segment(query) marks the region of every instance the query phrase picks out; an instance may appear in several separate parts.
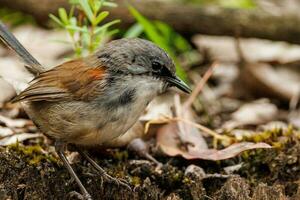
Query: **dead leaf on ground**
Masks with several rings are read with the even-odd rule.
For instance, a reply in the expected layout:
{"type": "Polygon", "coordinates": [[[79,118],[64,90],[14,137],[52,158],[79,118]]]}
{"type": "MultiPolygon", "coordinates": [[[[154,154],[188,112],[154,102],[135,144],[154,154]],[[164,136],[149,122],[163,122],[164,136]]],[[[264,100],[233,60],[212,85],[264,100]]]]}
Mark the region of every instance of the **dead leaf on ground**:
{"type": "Polygon", "coordinates": [[[300,75],[299,64],[296,66],[289,65],[283,66],[273,66],[269,64],[265,63],[247,63],[242,69],[240,73],[240,77],[237,84],[243,86],[243,90],[251,93],[257,96],[278,98],[279,99],[288,102],[295,98],[299,99],[300,87],[300,75]]]}
{"type": "Polygon", "coordinates": [[[289,114],[288,118],[288,122],[294,126],[296,128],[300,128],[300,110],[295,110],[290,113],[289,114]]]}
{"type": "Polygon", "coordinates": [[[38,133],[33,134],[31,133],[22,133],[20,134],[16,134],[0,139],[0,146],[8,146],[14,144],[18,142],[20,142],[30,139],[34,138],[43,137],[43,135],[38,133]]]}
{"type": "Polygon", "coordinates": [[[14,132],[12,129],[11,129],[7,127],[4,127],[0,126],[0,138],[9,136],[15,133],[14,132]]]}
{"type": "Polygon", "coordinates": [[[67,52],[71,50],[72,46],[71,44],[67,44],[64,42],[58,42],[61,41],[69,41],[67,35],[64,31],[52,30],[48,30],[40,28],[35,26],[29,25],[23,25],[25,26],[20,26],[13,30],[13,33],[26,48],[35,57],[45,66],[49,66],[51,67],[63,61],[62,56],[67,52]]]}
{"type": "Polygon", "coordinates": [[[29,125],[32,125],[32,121],[31,120],[21,119],[12,119],[5,117],[1,115],[0,116],[0,123],[4,124],[8,127],[13,128],[22,128],[29,125]]]}
{"type": "Polygon", "coordinates": [[[256,125],[263,124],[272,120],[276,120],[277,114],[278,114],[278,110],[276,106],[268,101],[267,99],[263,99],[248,103],[247,103],[242,106],[236,111],[232,114],[232,118],[231,120],[226,122],[223,126],[224,129],[230,129],[230,130],[237,127],[247,125],[256,125]]]}
{"type": "Polygon", "coordinates": [[[165,126],[159,130],[159,132],[157,135],[157,139],[159,146],[163,152],[170,156],[181,156],[187,159],[197,159],[214,160],[214,161],[218,160],[222,160],[234,157],[244,151],[252,149],[263,148],[271,148],[271,146],[265,143],[256,143],[246,142],[236,143],[231,145],[224,149],[219,150],[213,149],[204,149],[199,146],[194,146],[197,142],[198,139],[195,135],[191,143],[182,144],[178,137],[177,133],[177,128],[175,122],[170,126],[165,126]]]}
{"type": "Polygon", "coordinates": [[[196,88],[191,95],[187,101],[182,104],[181,105],[179,95],[175,95],[174,101],[176,118],[170,119],[171,123],[165,125],[158,130],[157,137],[157,145],[161,148],[163,152],[170,156],[175,156],[180,155],[187,159],[198,159],[217,160],[221,160],[233,157],[246,150],[258,148],[271,148],[268,144],[262,143],[254,143],[244,142],[240,143],[230,144],[233,140],[229,137],[225,135],[221,135],[201,125],[194,122],[193,115],[191,108],[192,103],[195,99],[211,75],[213,70],[213,65],[206,73],[201,81],[197,84],[196,88]],[[221,140],[227,145],[225,146],[230,145],[226,148],[221,150],[213,149],[208,149],[207,143],[203,137],[203,135],[207,136],[208,135],[213,136],[214,141],[221,140]],[[197,129],[199,128],[202,132],[197,129]]]}
{"type": "Polygon", "coordinates": [[[13,87],[4,80],[1,77],[0,80],[0,89],[1,93],[0,98],[0,104],[6,102],[11,99],[11,98],[15,96],[15,91],[13,87]]]}
{"type": "Polygon", "coordinates": [[[162,117],[168,116],[171,117],[172,115],[172,108],[174,105],[174,92],[170,91],[171,92],[168,92],[158,96],[152,101],[150,103],[147,107],[144,113],[139,119],[140,121],[144,121],[145,122],[158,119],[162,117]]]}
{"type": "MultiPolygon", "coordinates": [[[[300,59],[300,45],[293,45],[283,42],[276,42],[268,40],[260,39],[252,39],[240,38],[240,46],[243,53],[246,59],[251,62],[267,61],[276,60],[283,63],[295,61],[300,59]]],[[[213,59],[211,60],[216,60],[224,62],[239,62],[240,58],[236,48],[236,40],[234,37],[220,36],[197,35],[193,37],[193,41],[199,49],[208,49],[209,53],[213,59]]]]}

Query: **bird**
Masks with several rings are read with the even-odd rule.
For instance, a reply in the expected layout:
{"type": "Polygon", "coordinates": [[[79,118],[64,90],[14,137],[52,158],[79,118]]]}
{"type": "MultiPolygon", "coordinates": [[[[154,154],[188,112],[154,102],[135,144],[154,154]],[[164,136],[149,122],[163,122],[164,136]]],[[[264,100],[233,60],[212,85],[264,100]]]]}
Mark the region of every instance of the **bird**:
{"type": "Polygon", "coordinates": [[[13,103],[20,101],[29,117],[42,133],[55,141],[55,150],[70,174],[78,185],[82,195],[86,199],[93,199],[82,183],[66,158],[65,151],[68,144],[74,145],[79,153],[96,169],[101,173],[103,177],[130,188],[126,183],[110,176],[82,149],[86,147],[91,147],[108,142],[122,135],[133,126],[153,98],[162,93],[171,87],[175,87],[187,93],[191,92],[189,86],[177,76],[174,63],[170,56],[162,49],[148,40],[137,38],[126,38],[113,40],[101,46],[92,55],[68,61],[58,65],[49,70],[45,69],[26,49],[7,28],[0,20],[0,39],[23,60],[25,68],[35,77],[28,84],[29,86],[20,92],[12,99],[13,103]]]}

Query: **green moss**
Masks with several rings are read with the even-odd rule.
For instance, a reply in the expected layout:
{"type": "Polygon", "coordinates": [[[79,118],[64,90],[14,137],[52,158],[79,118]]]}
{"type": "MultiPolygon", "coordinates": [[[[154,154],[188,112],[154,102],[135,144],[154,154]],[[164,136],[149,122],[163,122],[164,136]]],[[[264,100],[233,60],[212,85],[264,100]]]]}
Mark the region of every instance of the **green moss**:
{"type": "Polygon", "coordinates": [[[140,178],[137,176],[133,176],[131,179],[131,184],[135,187],[142,185],[141,184],[141,178],[140,178]]]}
{"type": "Polygon", "coordinates": [[[18,143],[8,146],[8,150],[11,151],[13,151],[18,154],[22,156],[27,163],[31,165],[38,165],[42,162],[45,161],[57,164],[58,160],[57,158],[50,154],[44,151],[40,145],[25,146],[18,143]]]}
{"type": "Polygon", "coordinates": [[[263,131],[254,133],[249,136],[249,135],[244,136],[240,141],[241,142],[245,141],[250,142],[256,142],[254,143],[262,142],[267,143],[271,145],[276,148],[282,148],[286,143],[290,141],[291,137],[293,137],[299,139],[300,139],[300,134],[299,130],[295,130],[292,126],[289,126],[289,127],[285,129],[279,128],[275,128],[268,130],[263,131]]]}
{"type": "Polygon", "coordinates": [[[191,184],[192,182],[192,180],[190,178],[186,177],[184,177],[182,181],[183,184],[191,184]]]}
{"type": "MultiPolygon", "coordinates": [[[[239,174],[245,177],[253,184],[261,182],[266,182],[270,183],[277,181],[292,182],[298,180],[300,177],[300,145],[297,131],[291,131],[290,130],[282,132],[277,132],[278,140],[272,143],[273,147],[277,147],[272,149],[260,149],[249,151],[244,152],[241,156],[243,164],[242,168],[239,170],[239,174]]],[[[274,135],[267,139],[268,143],[270,143],[271,139],[274,140],[274,135]]]]}
{"type": "Polygon", "coordinates": [[[124,161],[128,159],[128,151],[124,151],[126,150],[122,151],[115,151],[113,155],[113,158],[117,160],[118,161],[124,161]]]}

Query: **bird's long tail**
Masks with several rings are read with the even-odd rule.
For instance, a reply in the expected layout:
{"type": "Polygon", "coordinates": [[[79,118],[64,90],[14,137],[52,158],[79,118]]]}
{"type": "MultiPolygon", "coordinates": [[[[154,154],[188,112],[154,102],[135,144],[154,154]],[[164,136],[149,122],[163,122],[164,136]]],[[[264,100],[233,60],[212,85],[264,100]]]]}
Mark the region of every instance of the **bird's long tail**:
{"type": "Polygon", "coordinates": [[[16,38],[6,27],[2,22],[1,20],[0,23],[0,38],[6,45],[17,53],[19,57],[23,60],[28,71],[35,76],[36,76],[42,72],[44,71],[44,69],[40,63],[28,52],[25,48],[16,38]]]}

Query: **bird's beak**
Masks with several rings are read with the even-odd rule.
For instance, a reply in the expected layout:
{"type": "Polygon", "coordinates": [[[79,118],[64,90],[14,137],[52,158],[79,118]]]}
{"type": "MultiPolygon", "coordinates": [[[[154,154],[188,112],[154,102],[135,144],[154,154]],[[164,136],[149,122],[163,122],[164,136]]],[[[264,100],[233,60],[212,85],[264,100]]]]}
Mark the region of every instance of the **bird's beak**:
{"type": "Polygon", "coordinates": [[[169,85],[174,86],[183,91],[187,93],[191,93],[192,90],[190,88],[187,84],[178,77],[176,76],[172,77],[167,77],[166,80],[171,84],[169,85]]]}

